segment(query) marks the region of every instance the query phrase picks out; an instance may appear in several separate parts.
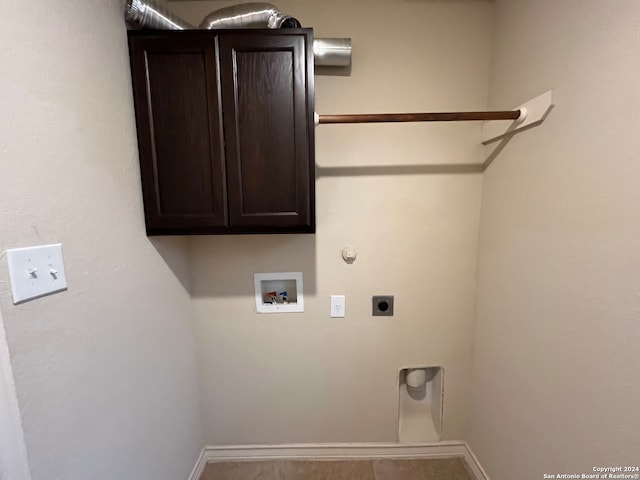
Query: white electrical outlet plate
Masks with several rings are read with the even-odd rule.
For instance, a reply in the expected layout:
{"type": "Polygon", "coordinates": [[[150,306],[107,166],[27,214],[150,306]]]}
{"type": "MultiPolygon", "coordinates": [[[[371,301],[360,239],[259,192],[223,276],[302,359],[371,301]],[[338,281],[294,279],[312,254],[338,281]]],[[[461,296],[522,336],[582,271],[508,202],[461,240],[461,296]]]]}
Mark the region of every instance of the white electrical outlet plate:
{"type": "Polygon", "coordinates": [[[331,295],[331,302],[330,317],[341,318],[345,317],[346,298],[345,295],[331,295]]]}
{"type": "Polygon", "coordinates": [[[54,244],[32,247],[11,249],[7,250],[7,256],[14,303],[16,304],[49,294],[65,290],[67,287],[63,261],[61,244],[54,244]]]}

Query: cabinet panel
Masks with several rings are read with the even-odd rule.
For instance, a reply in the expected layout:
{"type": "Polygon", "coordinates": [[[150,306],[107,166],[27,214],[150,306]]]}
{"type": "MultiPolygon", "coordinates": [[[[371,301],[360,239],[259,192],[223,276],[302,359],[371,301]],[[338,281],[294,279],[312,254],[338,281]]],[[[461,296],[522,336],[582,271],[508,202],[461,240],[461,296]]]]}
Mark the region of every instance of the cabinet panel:
{"type": "Polygon", "coordinates": [[[298,203],[297,194],[295,146],[295,113],[292,94],[293,84],[294,55],[292,51],[248,52],[238,51],[235,56],[237,76],[236,90],[237,96],[236,103],[240,180],[240,200],[243,215],[254,215],[272,212],[297,212],[298,203]],[[273,134],[269,125],[277,125],[277,135],[273,134]]]}
{"type": "Polygon", "coordinates": [[[313,114],[313,65],[311,32],[268,33],[226,32],[220,34],[220,57],[222,76],[222,95],[226,144],[230,226],[234,228],[252,227],[269,231],[313,231],[315,227],[314,197],[313,114]]]}
{"type": "Polygon", "coordinates": [[[194,31],[192,35],[130,37],[130,47],[146,221],[148,233],[177,233],[181,230],[187,231],[227,225],[226,196],[222,135],[218,91],[215,44],[210,37],[194,31]]]}

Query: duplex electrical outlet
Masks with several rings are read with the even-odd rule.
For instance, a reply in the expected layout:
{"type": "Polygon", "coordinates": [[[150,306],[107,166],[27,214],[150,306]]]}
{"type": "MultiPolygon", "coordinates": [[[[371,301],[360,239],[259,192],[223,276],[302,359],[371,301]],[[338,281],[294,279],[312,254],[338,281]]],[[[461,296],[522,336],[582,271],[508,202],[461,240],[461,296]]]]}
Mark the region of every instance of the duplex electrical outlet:
{"type": "Polygon", "coordinates": [[[394,308],[394,296],[372,296],[372,316],[393,316],[394,308]]]}
{"type": "Polygon", "coordinates": [[[339,318],[345,317],[346,298],[345,295],[331,295],[331,302],[330,317],[339,318]]]}

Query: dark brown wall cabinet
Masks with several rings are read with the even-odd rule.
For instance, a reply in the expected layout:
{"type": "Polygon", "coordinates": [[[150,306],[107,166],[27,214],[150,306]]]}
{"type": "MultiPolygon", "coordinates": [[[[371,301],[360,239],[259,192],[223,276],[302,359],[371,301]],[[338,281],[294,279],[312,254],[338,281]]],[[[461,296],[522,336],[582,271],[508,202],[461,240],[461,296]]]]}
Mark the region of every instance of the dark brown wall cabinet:
{"type": "Polygon", "coordinates": [[[190,31],[129,31],[129,43],[146,223],[148,235],[171,234],[269,233],[315,232],[314,174],[313,73],[312,30],[254,30],[190,31]]]}

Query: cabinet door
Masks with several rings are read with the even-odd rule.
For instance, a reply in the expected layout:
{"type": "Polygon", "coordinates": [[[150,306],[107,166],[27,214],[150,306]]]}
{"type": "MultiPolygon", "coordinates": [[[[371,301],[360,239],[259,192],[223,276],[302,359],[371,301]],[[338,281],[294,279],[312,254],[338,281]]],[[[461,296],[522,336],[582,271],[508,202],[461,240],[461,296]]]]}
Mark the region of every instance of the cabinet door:
{"type": "Polygon", "coordinates": [[[129,38],[133,85],[147,234],[188,233],[204,232],[227,225],[225,168],[215,40],[215,35],[210,32],[159,32],[155,34],[131,32],[129,38]]]}
{"type": "Polygon", "coordinates": [[[230,225],[233,231],[274,232],[313,232],[315,228],[314,193],[313,94],[313,70],[312,31],[306,30],[253,31],[219,31],[220,58],[226,151],[230,225]]]}

